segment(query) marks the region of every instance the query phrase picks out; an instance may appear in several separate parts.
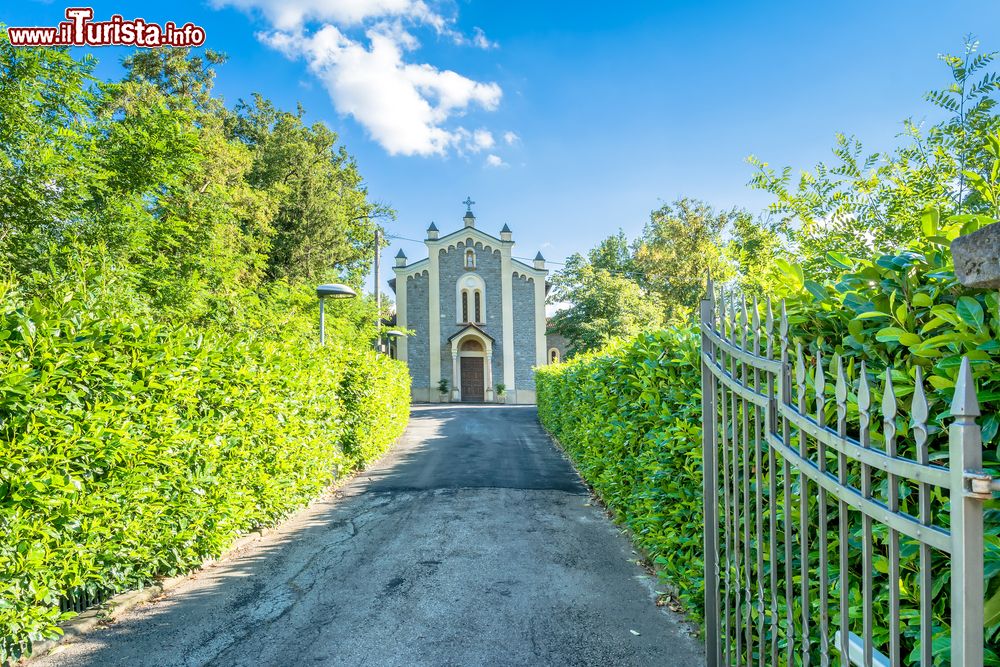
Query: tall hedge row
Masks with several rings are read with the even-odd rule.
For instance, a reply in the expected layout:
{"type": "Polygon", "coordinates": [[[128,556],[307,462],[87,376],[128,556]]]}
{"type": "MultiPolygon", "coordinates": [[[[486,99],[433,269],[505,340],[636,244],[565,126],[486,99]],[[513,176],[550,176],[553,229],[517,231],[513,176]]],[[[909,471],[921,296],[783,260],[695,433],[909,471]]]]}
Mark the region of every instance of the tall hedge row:
{"type": "Polygon", "coordinates": [[[23,302],[0,283],[0,536],[0,663],[30,648],[31,642],[58,633],[60,597],[85,592],[118,591],[141,586],[158,576],[178,574],[221,552],[238,534],[275,521],[308,501],[338,477],[375,459],[401,434],[408,416],[409,385],[406,366],[368,350],[238,333],[168,329],[150,320],[124,318],[70,292],[61,303],[23,302]]]}
{"type": "MultiPolygon", "coordinates": [[[[957,216],[942,224],[934,211],[925,216],[926,237],[896,254],[870,258],[831,252],[827,260],[839,275],[821,283],[809,279],[799,267],[781,262],[792,349],[801,343],[807,356],[820,352],[826,361],[826,404],[835,405],[832,359],[843,357],[849,387],[858,386],[861,360],[866,361],[875,405],[881,405],[881,389],[886,367],[891,367],[898,412],[895,422],[900,455],[916,458],[910,404],[920,368],[930,416],[927,426],[930,461],[947,462],[950,407],[961,358],[969,357],[979,390],[984,467],[1000,478],[1000,415],[1000,305],[996,291],[965,289],[956,280],[947,243],[979,226],[978,220],[957,216]]],[[[699,341],[694,328],[650,333],[559,365],[537,369],[539,419],[562,441],[584,476],[653,557],[692,615],[701,616],[703,595],[701,435],[699,341]]],[[[1000,665],[1000,499],[985,502],[986,665],[1000,665]]],[[[918,661],[919,610],[916,549],[905,541],[901,580],[904,620],[901,630],[904,661],[918,661]]],[[[949,607],[948,568],[938,566],[941,556],[934,552],[934,665],[949,665],[949,607]]],[[[873,606],[875,647],[888,650],[888,583],[877,575],[873,606]]],[[[917,495],[903,489],[900,510],[917,516],[917,495]]],[[[857,428],[857,395],[852,389],[846,399],[850,429],[857,428]]],[[[863,540],[857,512],[851,515],[852,544],[863,540]]],[[[880,423],[871,433],[873,447],[883,447],[880,423]]],[[[810,368],[806,384],[810,410],[815,386],[810,368]]],[[[851,601],[852,619],[861,615],[861,598],[851,601]]],[[[811,597],[815,616],[819,615],[818,590],[811,597]]],[[[851,566],[859,577],[861,564],[852,555],[851,566]]],[[[817,546],[812,544],[810,558],[818,563],[817,546]]],[[[947,507],[939,493],[933,507],[947,507]]],[[[831,545],[836,545],[836,527],[831,525],[831,545]]],[[[835,548],[829,555],[829,563],[838,562],[835,548]]],[[[884,495],[886,486],[881,482],[876,492],[884,495]]]]}

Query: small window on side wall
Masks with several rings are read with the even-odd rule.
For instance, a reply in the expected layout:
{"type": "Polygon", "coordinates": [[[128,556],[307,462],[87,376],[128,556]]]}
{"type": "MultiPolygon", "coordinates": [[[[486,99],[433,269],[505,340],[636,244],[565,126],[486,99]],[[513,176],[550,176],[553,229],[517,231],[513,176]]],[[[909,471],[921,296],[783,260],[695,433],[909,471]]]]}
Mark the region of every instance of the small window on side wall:
{"type": "Polygon", "coordinates": [[[550,350],[549,357],[549,364],[556,364],[560,361],[559,357],[559,353],[558,349],[554,348],[550,350]]]}

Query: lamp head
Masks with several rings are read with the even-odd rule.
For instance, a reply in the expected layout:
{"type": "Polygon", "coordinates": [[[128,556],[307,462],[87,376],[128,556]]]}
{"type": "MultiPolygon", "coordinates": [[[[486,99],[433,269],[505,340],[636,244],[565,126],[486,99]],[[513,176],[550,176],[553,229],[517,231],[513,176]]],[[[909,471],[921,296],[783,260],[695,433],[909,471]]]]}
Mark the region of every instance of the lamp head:
{"type": "Polygon", "coordinates": [[[335,283],[319,285],[316,289],[317,296],[321,298],[327,297],[334,298],[353,298],[358,295],[351,287],[342,284],[335,283]]]}

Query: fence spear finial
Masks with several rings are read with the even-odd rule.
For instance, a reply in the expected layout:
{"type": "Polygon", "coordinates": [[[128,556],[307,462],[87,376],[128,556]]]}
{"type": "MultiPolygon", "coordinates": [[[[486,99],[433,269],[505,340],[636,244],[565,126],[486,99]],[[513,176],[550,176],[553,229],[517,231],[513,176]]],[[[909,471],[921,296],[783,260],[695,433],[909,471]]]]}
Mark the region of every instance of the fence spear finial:
{"type": "Polygon", "coordinates": [[[896,399],[892,379],[892,367],[886,369],[885,382],[881,405],[883,415],[884,427],[884,435],[887,445],[887,450],[891,448],[890,455],[894,455],[894,446],[890,448],[890,444],[894,441],[896,431],[895,418],[897,411],[896,399]]]}
{"type": "Polygon", "coordinates": [[[814,382],[815,393],[818,400],[823,400],[826,383],[825,374],[823,363],[821,347],[817,346],[814,382]]]}
{"type": "Polygon", "coordinates": [[[837,354],[836,369],[835,395],[838,414],[838,424],[846,424],[847,412],[847,399],[848,393],[846,377],[844,371],[843,358],[841,354],[837,354]]]}
{"type": "Polygon", "coordinates": [[[923,376],[921,367],[917,366],[915,370],[914,389],[911,401],[911,414],[913,437],[916,442],[920,463],[928,463],[927,437],[928,439],[927,421],[929,409],[923,385],[923,376]]]}
{"type": "Polygon", "coordinates": [[[969,358],[965,356],[962,360],[955,387],[954,397],[951,406],[951,415],[955,417],[976,417],[981,415],[978,399],[976,393],[975,380],[972,374],[969,358]]]}
{"type": "Polygon", "coordinates": [[[782,298],[780,308],[780,323],[779,327],[781,338],[785,345],[787,345],[789,328],[786,306],[786,302],[782,298]]]}
{"type": "Polygon", "coordinates": [[[711,274],[710,269],[707,271],[706,292],[705,299],[709,301],[714,301],[714,285],[711,274]]]}
{"type": "Polygon", "coordinates": [[[801,343],[798,343],[796,349],[796,362],[795,369],[796,383],[798,387],[800,396],[804,395],[806,387],[806,371],[805,367],[803,347],[801,343]]]}
{"type": "Polygon", "coordinates": [[[767,358],[772,358],[774,350],[773,338],[774,330],[774,320],[770,296],[768,295],[765,299],[765,325],[766,347],[766,354],[767,358]]]}
{"type": "Polygon", "coordinates": [[[860,366],[859,375],[860,373],[858,391],[857,395],[859,414],[860,429],[864,440],[863,445],[868,447],[867,436],[870,428],[871,420],[871,394],[866,369],[866,362],[862,360],[860,366]]]}

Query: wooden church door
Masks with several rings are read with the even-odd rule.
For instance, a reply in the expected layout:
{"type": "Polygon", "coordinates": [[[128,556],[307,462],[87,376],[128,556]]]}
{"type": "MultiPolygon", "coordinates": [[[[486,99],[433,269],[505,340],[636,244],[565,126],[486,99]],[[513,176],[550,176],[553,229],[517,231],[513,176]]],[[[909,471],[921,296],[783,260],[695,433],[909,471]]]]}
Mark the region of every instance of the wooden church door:
{"type": "Polygon", "coordinates": [[[464,402],[483,402],[485,397],[484,394],[484,357],[461,357],[461,400],[464,402]]]}

